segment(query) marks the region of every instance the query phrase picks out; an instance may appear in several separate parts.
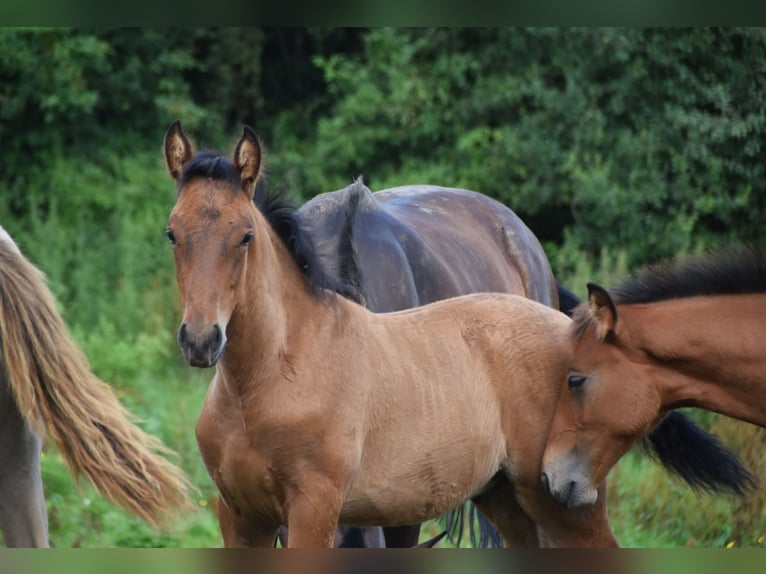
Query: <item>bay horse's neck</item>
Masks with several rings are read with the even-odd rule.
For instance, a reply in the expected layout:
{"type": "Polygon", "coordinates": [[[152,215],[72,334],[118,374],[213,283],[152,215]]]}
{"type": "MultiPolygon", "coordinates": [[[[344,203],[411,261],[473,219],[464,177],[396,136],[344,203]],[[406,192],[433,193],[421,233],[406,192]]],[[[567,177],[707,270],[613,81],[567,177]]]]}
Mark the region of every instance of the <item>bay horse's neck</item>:
{"type": "Polygon", "coordinates": [[[327,319],[330,302],[315,296],[311,291],[305,278],[282,241],[264,220],[263,224],[267,232],[248,254],[244,279],[237,303],[226,329],[227,341],[225,350],[218,367],[224,374],[227,381],[240,387],[245,385],[250,392],[260,385],[269,383],[280,371],[281,360],[296,354],[317,332],[316,323],[327,319]]]}
{"type": "Polygon", "coordinates": [[[761,425],[766,427],[766,294],[752,294],[686,298],[643,305],[624,305],[619,308],[620,321],[625,320],[640,347],[651,355],[656,362],[652,377],[661,390],[663,405],[667,407],[688,406],[703,408],[761,425]]]}

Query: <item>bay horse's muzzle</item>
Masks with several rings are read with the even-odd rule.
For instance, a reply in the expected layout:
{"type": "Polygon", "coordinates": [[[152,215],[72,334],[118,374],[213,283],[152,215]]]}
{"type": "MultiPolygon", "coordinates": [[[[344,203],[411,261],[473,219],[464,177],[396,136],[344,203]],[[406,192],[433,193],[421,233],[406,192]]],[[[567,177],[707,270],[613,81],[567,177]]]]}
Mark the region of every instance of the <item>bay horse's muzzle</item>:
{"type": "Polygon", "coordinates": [[[579,508],[591,506],[598,500],[598,489],[592,485],[587,467],[575,454],[574,449],[566,454],[544,459],[542,472],[540,477],[544,488],[556,501],[568,508],[579,508]]]}
{"type": "Polygon", "coordinates": [[[214,366],[222,354],[225,342],[225,337],[222,330],[218,324],[214,324],[201,332],[197,334],[191,332],[187,327],[186,323],[182,323],[178,332],[178,343],[185,359],[191,366],[203,368],[214,366]]]}

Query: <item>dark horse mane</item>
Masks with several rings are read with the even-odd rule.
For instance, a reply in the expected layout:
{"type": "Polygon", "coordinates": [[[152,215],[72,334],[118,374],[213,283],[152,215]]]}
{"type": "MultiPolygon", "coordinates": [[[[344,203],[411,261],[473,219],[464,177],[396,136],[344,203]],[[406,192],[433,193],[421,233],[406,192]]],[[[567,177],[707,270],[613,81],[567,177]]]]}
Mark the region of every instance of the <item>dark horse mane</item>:
{"type": "MultiPolygon", "coordinates": [[[[663,261],[643,267],[608,290],[616,304],[643,304],[699,296],[730,295],[758,293],[766,292],[766,241],[758,244],[731,246],[702,254],[663,261]]],[[[573,338],[580,338],[594,320],[587,304],[581,303],[573,313],[573,338]]]]}
{"type": "MultiPolygon", "coordinates": [[[[353,287],[337,280],[321,266],[314,243],[309,234],[302,228],[296,215],[297,205],[285,191],[271,189],[260,179],[257,184],[253,199],[256,206],[286,247],[307,281],[307,285],[314,296],[322,297],[330,293],[336,293],[353,300],[358,300],[358,295],[353,287]]],[[[231,160],[225,156],[209,151],[200,151],[188,162],[184,165],[177,182],[177,190],[182,189],[185,184],[198,176],[229,183],[238,192],[241,187],[241,179],[231,160]]]]}
{"type": "MultiPolygon", "coordinates": [[[[702,254],[654,264],[640,269],[609,291],[616,304],[631,304],[650,303],[697,296],[730,295],[766,292],[766,244],[734,246],[702,254]]],[[[672,473],[686,481],[693,489],[744,495],[756,485],[754,477],[743,466],[736,455],[717,437],[706,432],[680,411],[670,411],[655,431],[643,437],[642,448],[672,473]]],[[[573,333],[575,337],[581,336],[594,319],[586,303],[581,303],[574,312],[573,333]]]]}
{"type": "Polygon", "coordinates": [[[715,251],[710,251],[702,255],[690,256],[675,261],[659,263],[642,268],[610,291],[617,304],[648,303],[688,297],[714,295],[730,295],[766,292],[766,244],[735,246],[715,251]]]}

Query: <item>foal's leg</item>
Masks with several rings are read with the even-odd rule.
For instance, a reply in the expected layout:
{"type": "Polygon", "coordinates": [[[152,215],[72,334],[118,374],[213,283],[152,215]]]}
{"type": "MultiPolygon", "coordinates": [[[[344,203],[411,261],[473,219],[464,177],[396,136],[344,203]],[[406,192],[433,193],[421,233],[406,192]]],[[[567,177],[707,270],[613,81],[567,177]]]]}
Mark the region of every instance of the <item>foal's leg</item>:
{"type": "Polygon", "coordinates": [[[541,544],[546,547],[591,547],[602,548],[619,546],[608,522],[606,503],[606,480],[599,486],[597,502],[592,506],[587,508],[574,510],[565,508],[548,496],[543,497],[544,504],[539,505],[545,514],[538,522],[540,529],[541,544]]]}
{"type": "Polygon", "coordinates": [[[516,484],[517,497],[521,505],[538,526],[538,534],[541,546],[571,548],[580,547],[603,548],[618,546],[608,521],[606,506],[606,482],[600,486],[597,502],[591,507],[580,509],[568,509],[554,500],[544,489],[541,482],[535,483],[516,484]]]}
{"type": "Polygon", "coordinates": [[[536,548],[540,546],[538,538],[536,524],[522,508],[516,498],[516,493],[512,484],[503,476],[498,476],[492,482],[488,490],[472,498],[472,503],[490,520],[502,537],[505,547],[523,547],[536,548]]]}
{"type": "Polygon", "coordinates": [[[288,548],[333,548],[340,507],[340,504],[317,504],[305,497],[292,503],[288,516],[289,537],[288,542],[288,548]]]}
{"type": "Polygon", "coordinates": [[[288,548],[332,548],[338,523],[342,502],[342,494],[329,479],[323,476],[306,477],[302,482],[301,487],[290,488],[287,493],[287,523],[289,529],[288,548]]]}
{"type": "Polygon", "coordinates": [[[217,508],[218,519],[224,542],[226,548],[246,547],[257,548],[273,548],[277,536],[278,525],[259,524],[248,520],[244,517],[236,513],[228,506],[223,498],[219,497],[217,508]]]}

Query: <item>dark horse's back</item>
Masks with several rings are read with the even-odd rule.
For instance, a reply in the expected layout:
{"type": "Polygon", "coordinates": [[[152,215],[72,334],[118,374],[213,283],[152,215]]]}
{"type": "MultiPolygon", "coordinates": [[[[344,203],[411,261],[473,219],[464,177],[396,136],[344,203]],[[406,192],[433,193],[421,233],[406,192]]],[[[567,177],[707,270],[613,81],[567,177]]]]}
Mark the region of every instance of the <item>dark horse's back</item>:
{"type": "MultiPolygon", "coordinates": [[[[558,309],[557,285],[545,253],[536,237],[514,212],[496,200],[469,190],[422,185],[397,187],[373,193],[359,180],[346,188],[319,195],[302,206],[297,212],[302,228],[310,235],[324,271],[336,282],[351,288],[360,303],[376,313],[405,309],[464,294],[483,292],[505,292],[524,296],[558,309]]],[[[391,546],[413,546],[417,541],[419,526],[386,529],[386,545],[391,546]]],[[[480,514],[481,540],[486,543],[489,536],[498,545],[497,534],[480,514]]],[[[457,532],[462,532],[463,512],[451,513],[447,519],[457,532]]],[[[502,474],[494,481],[508,481],[502,474]]]]}
{"type": "Polygon", "coordinates": [[[312,236],[324,268],[342,282],[355,288],[362,303],[375,312],[385,312],[409,308],[460,295],[479,292],[507,292],[519,294],[553,307],[559,307],[556,285],[550,266],[539,241],[515,213],[492,198],[467,190],[423,185],[398,187],[372,193],[360,180],[344,189],[319,195],[298,210],[302,225],[312,236]]]}

